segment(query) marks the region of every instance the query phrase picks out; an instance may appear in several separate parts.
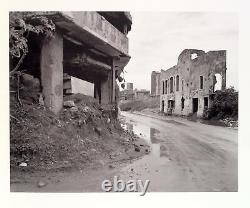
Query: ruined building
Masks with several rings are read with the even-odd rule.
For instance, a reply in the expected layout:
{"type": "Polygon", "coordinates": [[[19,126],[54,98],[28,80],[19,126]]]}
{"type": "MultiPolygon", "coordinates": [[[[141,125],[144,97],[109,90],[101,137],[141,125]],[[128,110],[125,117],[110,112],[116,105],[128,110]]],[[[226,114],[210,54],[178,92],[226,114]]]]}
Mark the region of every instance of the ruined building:
{"type": "Polygon", "coordinates": [[[201,50],[191,49],[185,49],[179,56],[177,65],[174,66],[167,70],[161,70],[160,81],[161,79],[161,88],[160,105],[161,111],[169,114],[184,115],[196,114],[201,117],[205,109],[209,107],[210,103],[213,98],[213,93],[217,90],[226,89],[226,51],[224,50],[205,52],[201,50]]]}
{"type": "Polygon", "coordinates": [[[135,97],[135,95],[133,87],[133,83],[127,83],[127,85],[126,89],[125,89],[121,91],[120,92],[120,97],[119,95],[120,100],[133,100],[135,97]]]}
{"type": "Polygon", "coordinates": [[[130,59],[128,52],[128,42],[127,33],[131,30],[132,20],[129,12],[89,12],[37,12],[46,16],[54,22],[56,26],[55,38],[47,39],[42,43],[37,41],[35,37],[29,40],[29,53],[25,59],[24,64],[28,70],[27,72],[40,80],[41,84],[41,90],[44,97],[45,106],[49,108],[55,113],[61,110],[63,103],[63,95],[71,90],[70,84],[71,76],[90,82],[94,85],[94,97],[102,104],[115,104],[117,100],[116,94],[117,88],[116,80],[130,59]]]}
{"type": "Polygon", "coordinates": [[[159,96],[160,94],[161,85],[159,84],[161,83],[160,80],[160,72],[154,71],[152,71],[151,76],[151,96],[159,96]]]}

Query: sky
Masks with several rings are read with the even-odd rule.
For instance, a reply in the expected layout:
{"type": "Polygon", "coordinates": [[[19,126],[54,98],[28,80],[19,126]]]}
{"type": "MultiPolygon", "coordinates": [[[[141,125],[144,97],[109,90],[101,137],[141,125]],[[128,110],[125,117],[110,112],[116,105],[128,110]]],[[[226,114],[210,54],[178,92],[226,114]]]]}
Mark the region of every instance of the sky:
{"type": "Polygon", "coordinates": [[[129,53],[131,57],[130,61],[125,68],[125,81],[134,83],[134,88],[141,89],[146,89],[150,90],[151,84],[151,72],[156,71],[165,70],[177,64],[177,60],[180,53],[185,49],[200,49],[206,52],[212,50],[227,50],[227,86],[233,86],[238,90],[238,16],[236,13],[194,12],[131,12],[132,18],[133,19],[132,28],[128,35],[129,41],[129,53]]]}

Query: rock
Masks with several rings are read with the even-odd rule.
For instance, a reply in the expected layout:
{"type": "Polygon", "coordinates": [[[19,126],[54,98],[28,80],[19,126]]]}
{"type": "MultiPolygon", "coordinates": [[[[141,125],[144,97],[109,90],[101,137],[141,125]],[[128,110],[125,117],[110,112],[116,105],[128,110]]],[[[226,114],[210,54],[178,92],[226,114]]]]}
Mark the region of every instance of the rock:
{"type": "Polygon", "coordinates": [[[95,153],[96,151],[97,153],[97,150],[93,148],[90,150],[95,153]]]}
{"type": "Polygon", "coordinates": [[[43,181],[38,181],[37,185],[40,189],[41,188],[47,185],[47,183],[43,181]]]}
{"type": "Polygon", "coordinates": [[[135,146],[135,150],[136,152],[140,152],[140,148],[137,146],[135,146]]]}
{"type": "Polygon", "coordinates": [[[80,128],[83,124],[87,123],[85,121],[85,120],[80,119],[77,123],[80,128]]]}
{"type": "Polygon", "coordinates": [[[23,162],[18,165],[21,167],[27,167],[27,163],[23,162]]]}
{"type": "Polygon", "coordinates": [[[69,108],[76,107],[76,106],[73,100],[67,100],[69,101],[64,101],[63,105],[64,107],[69,108]]]}
{"type": "Polygon", "coordinates": [[[100,137],[102,130],[100,127],[95,127],[95,131],[100,137]]]}
{"type": "Polygon", "coordinates": [[[149,153],[149,149],[145,149],[145,152],[148,153],[149,153]]]}
{"type": "Polygon", "coordinates": [[[70,108],[70,111],[73,112],[77,112],[78,110],[78,108],[74,106],[70,108]]]}
{"type": "Polygon", "coordinates": [[[107,121],[108,125],[111,121],[110,118],[108,118],[107,121]]]}
{"type": "Polygon", "coordinates": [[[40,92],[38,100],[39,104],[40,105],[44,106],[44,100],[42,94],[40,92]]]}
{"type": "Polygon", "coordinates": [[[105,164],[105,162],[103,160],[99,160],[98,163],[102,166],[106,165],[105,164]]]}
{"type": "Polygon", "coordinates": [[[111,165],[110,163],[109,168],[115,168],[115,167],[112,163],[111,165]]]}
{"type": "Polygon", "coordinates": [[[85,112],[89,112],[90,110],[91,109],[87,106],[86,106],[82,109],[84,113],[85,112]]]}
{"type": "Polygon", "coordinates": [[[39,91],[40,89],[40,82],[38,78],[33,78],[35,77],[29,74],[23,73],[22,72],[21,79],[21,83],[27,88],[32,90],[33,91],[39,91]]]}

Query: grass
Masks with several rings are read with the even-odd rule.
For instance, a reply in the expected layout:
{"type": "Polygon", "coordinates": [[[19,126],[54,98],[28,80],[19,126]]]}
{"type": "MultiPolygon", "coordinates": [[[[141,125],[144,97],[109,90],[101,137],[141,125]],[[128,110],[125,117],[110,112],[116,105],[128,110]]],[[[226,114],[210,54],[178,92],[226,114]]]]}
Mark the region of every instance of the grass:
{"type": "Polygon", "coordinates": [[[160,102],[159,97],[153,97],[155,98],[150,98],[142,100],[133,100],[120,103],[120,105],[119,106],[122,111],[142,111],[143,109],[150,108],[160,108],[160,102]]]}

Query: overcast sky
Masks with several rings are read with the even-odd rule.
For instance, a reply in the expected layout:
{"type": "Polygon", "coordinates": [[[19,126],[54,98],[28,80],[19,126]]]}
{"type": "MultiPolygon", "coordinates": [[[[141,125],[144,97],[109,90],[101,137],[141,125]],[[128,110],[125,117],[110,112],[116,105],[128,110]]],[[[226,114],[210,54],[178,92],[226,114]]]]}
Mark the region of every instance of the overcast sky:
{"type": "Polygon", "coordinates": [[[237,13],[207,13],[165,12],[131,12],[133,20],[132,29],[128,34],[129,40],[129,52],[131,56],[131,60],[125,68],[125,78],[127,82],[134,82],[134,88],[141,89],[146,89],[150,90],[151,84],[151,70],[159,71],[162,69],[167,69],[177,64],[177,59],[182,50],[189,48],[201,49],[206,51],[213,50],[227,50],[227,86],[231,85],[238,89],[238,19],[237,13]]]}

